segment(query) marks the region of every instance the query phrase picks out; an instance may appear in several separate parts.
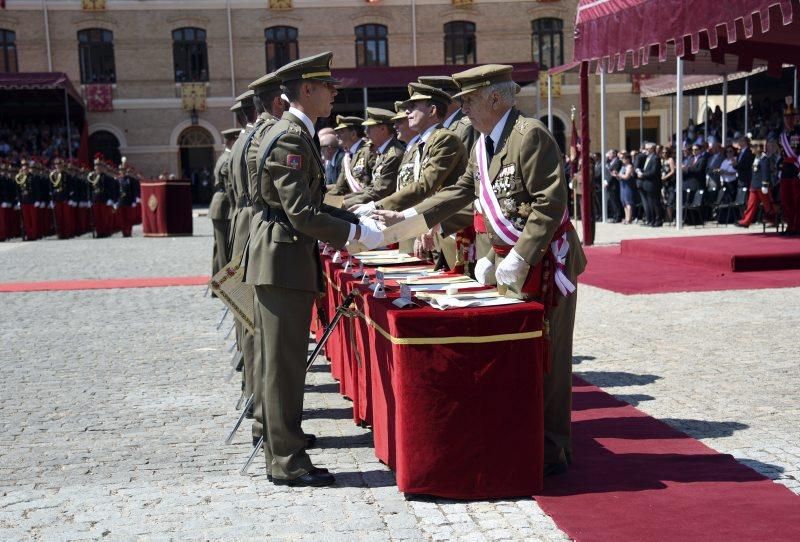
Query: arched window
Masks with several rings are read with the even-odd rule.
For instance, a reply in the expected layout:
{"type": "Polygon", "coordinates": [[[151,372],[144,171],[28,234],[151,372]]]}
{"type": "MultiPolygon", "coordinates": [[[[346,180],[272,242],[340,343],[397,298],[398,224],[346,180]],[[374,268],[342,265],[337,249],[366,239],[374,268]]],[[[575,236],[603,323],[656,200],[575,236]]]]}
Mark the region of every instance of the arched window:
{"type": "Polygon", "coordinates": [[[299,58],[298,43],[298,32],[297,28],[286,26],[276,26],[265,29],[266,68],[268,73],[274,71],[288,63],[299,58]]]}
{"type": "Polygon", "coordinates": [[[98,153],[102,154],[107,160],[110,160],[116,164],[120,163],[121,157],[119,148],[120,144],[116,136],[111,132],[104,130],[99,130],[92,133],[89,137],[89,155],[94,156],[98,153]]]}
{"type": "Polygon", "coordinates": [[[363,24],[355,27],[356,64],[358,67],[365,66],[388,66],[388,51],[387,26],[378,24],[363,24]]]}
{"type": "Polygon", "coordinates": [[[198,28],[187,27],[172,31],[175,82],[204,82],[209,80],[209,76],[206,37],[206,31],[198,28]]]}
{"type": "Polygon", "coordinates": [[[113,42],[113,33],[108,30],[95,28],[78,31],[79,54],[81,78],[81,82],[85,84],[96,83],[112,83],[116,82],[115,73],[115,64],[113,42]]]}
{"type": "Polygon", "coordinates": [[[563,20],[555,18],[541,18],[532,21],[532,58],[539,64],[540,68],[546,70],[563,64],[563,20]]]}
{"type": "Polygon", "coordinates": [[[18,72],[17,55],[15,40],[15,32],[10,30],[0,29],[0,73],[14,73],[18,72]]]}
{"type": "Polygon", "coordinates": [[[446,64],[473,64],[477,63],[476,52],[476,39],[475,35],[476,27],[475,23],[464,21],[454,21],[444,24],[444,55],[446,64]]]}

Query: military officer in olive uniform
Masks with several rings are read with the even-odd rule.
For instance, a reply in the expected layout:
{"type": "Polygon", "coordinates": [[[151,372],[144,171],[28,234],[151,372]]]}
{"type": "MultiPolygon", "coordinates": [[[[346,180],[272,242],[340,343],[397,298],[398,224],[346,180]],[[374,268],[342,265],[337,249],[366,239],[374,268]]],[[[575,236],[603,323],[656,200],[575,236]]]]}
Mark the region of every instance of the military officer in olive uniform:
{"type": "MultiPolygon", "coordinates": [[[[265,134],[278,120],[282,115],[285,109],[285,104],[281,97],[280,80],[274,73],[270,73],[249,84],[249,89],[254,92],[253,103],[259,116],[254,129],[245,145],[244,154],[246,165],[248,196],[252,204],[258,191],[258,171],[257,157],[261,142],[265,134]]],[[[256,328],[252,338],[246,338],[253,341],[253,356],[250,364],[246,363],[247,377],[251,381],[250,390],[255,398],[252,407],[252,414],[254,419],[252,427],[252,438],[254,447],[262,437],[263,425],[261,356],[260,351],[261,346],[258,314],[256,314],[254,323],[256,328]]],[[[257,224],[260,218],[251,210],[250,229],[247,235],[248,241],[252,234],[253,224],[257,224]]],[[[246,272],[247,262],[247,253],[245,253],[243,263],[246,272]]]]}
{"type": "Polygon", "coordinates": [[[370,141],[363,137],[363,119],[355,116],[337,116],[337,124],[334,129],[341,147],[345,152],[343,156],[338,179],[334,188],[330,190],[330,195],[343,195],[361,191],[369,185],[371,173],[374,168],[375,156],[370,141]]]}
{"type": "MultiPolygon", "coordinates": [[[[464,113],[460,106],[460,102],[454,99],[449,106],[447,112],[447,117],[443,123],[443,127],[450,129],[460,137],[466,148],[469,156],[478,133],[474,129],[470,120],[464,113]]],[[[442,225],[445,232],[458,230],[465,226],[474,225],[476,232],[475,241],[478,258],[489,252],[490,244],[481,220],[469,219],[470,213],[474,217],[476,212],[472,204],[442,225]]],[[[418,81],[442,90],[452,97],[461,90],[451,76],[419,76],[418,81]]],[[[454,236],[449,236],[446,232],[444,236],[439,236],[438,241],[441,245],[449,260],[455,252],[456,246],[454,236]]]]}
{"type": "Polygon", "coordinates": [[[454,79],[459,85],[463,109],[481,135],[473,148],[467,170],[455,184],[404,213],[380,212],[389,223],[421,213],[432,228],[478,196],[489,208],[482,208],[492,246],[488,255],[477,262],[475,273],[479,281],[507,287],[513,295],[542,301],[546,311],[545,330],[549,337],[552,367],[544,382],[545,475],[563,473],[571,459],[571,372],[577,277],[585,267],[585,256],[567,215],[568,191],[562,165],[562,156],[555,140],[543,124],[536,120],[524,117],[515,106],[515,96],[519,88],[512,80],[512,66],[486,65],[455,74],[454,79]]]}
{"type": "MultiPolygon", "coordinates": [[[[443,128],[442,124],[451,98],[447,93],[420,83],[410,83],[409,88],[410,97],[404,104],[410,127],[421,134],[412,158],[399,170],[396,193],[375,202],[362,206],[355,212],[360,213],[368,212],[372,209],[381,209],[401,211],[417,205],[443,188],[454,184],[465,170],[467,162],[467,151],[461,140],[453,131],[443,128]]],[[[405,241],[400,243],[400,250],[410,253],[415,251],[415,242],[405,241]]],[[[455,254],[453,251],[448,262],[452,267],[455,263],[455,254]]]]}
{"type": "Polygon", "coordinates": [[[228,180],[230,152],[231,147],[238,137],[241,131],[239,128],[231,128],[221,132],[225,142],[225,148],[216,162],[214,169],[214,193],[209,208],[208,214],[212,222],[214,234],[214,242],[212,262],[212,277],[228,263],[227,256],[229,252],[228,244],[231,208],[231,203],[228,196],[227,186],[228,180]]]}
{"type": "MultiPolygon", "coordinates": [[[[249,235],[249,228],[252,215],[251,203],[248,191],[248,179],[245,156],[245,147],[259,120],[253,101],[254,91],[248,90],[236,98],[235,106],[238,120],[245,123],[239,136],[231,148],[228,169],[234,204],[230,225],[229,252],[229,261],[235,264],[241,264],[249,235]]],[[[248,397],[253,394],[253,373],[254,361],[257,357],[254,337],[237,319],[235,323],[238,349],[242,352],[244,368],[242,375],[244,396],[248,397]]],[[[252,410],[246,414],[249,420],[254,416],[252,410]]]]}
{"type": "MultiPolygon", "coordinates": [[[[471,122],[460,107],[460,103],[456,100],[452,100],[448,106],[446,113],[446,118],[441,125],[455,132],[463,142],[468,153],[470,152],[478,134],[473,128],[471,122]]],[[[445,92],[452,97],[460,91],[459,87],[455,82],[452,77],[446,76],[420,76],[417,82],[436,88],[445,92]]]]}
{"type": "Polygon", "coordinates": [[[269,479],[280,485],[324,486],[334,483],[333,475],[322,469],[315,468],[305,450],[307,442],[301,427],[305,376],[311,313],[315,297],[322,291],[322,276],[317,239],[342,247],[350,240],[358,239],[369,248],[383,244],[383,235],[375,222],[329,206],[323,203],[324,169],[314,136],[316,119],[329,116],[337,92],[330,68],[332,53],[328,52],[291,62],[276,71],[291,106],[278,122],[264,135],[257,158],[259,175],[258,189],[253,196],[256,218],[249,247],[246,283],[254,285],[262,345],[265,453],[269,479]]]}
{"type": "Polygon", "coordinates": [[[392,194],[396,188],[397,175],[405,150],[405,145],[397,139],[392,126],[395,112],[379,108],[367,107],[367,119],[363,124],[375,155],[375,162],[370,181],[362,191],[350,194],[344,199],[344,207],[349,208],[355,205],[379,200],[392,194]]]}

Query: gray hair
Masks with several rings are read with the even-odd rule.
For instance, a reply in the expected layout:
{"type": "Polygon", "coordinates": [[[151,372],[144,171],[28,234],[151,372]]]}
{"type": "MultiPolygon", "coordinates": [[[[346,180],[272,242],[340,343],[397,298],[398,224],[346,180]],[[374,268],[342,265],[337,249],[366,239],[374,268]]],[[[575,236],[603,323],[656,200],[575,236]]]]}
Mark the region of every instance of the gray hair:
{"type": "Polygon", "coordinates": [[[491,93],[496,91],[507,105],[512,106],[516,104],[517,83],[510,81],[503,81],[484,88],[482,97],[484,98],[488,97],[491,93]]]}

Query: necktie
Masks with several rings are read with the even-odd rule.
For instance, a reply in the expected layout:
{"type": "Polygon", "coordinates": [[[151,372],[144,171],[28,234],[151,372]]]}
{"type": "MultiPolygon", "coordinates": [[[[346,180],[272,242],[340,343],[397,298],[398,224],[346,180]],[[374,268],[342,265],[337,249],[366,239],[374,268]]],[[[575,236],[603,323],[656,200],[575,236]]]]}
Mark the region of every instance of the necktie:
{"type": "Polygon", "coordinates": [[[489,137],[487,135],[485,142],[486,142],[487,162],[491,162],[495,152],[493,140],[489,137]]]}

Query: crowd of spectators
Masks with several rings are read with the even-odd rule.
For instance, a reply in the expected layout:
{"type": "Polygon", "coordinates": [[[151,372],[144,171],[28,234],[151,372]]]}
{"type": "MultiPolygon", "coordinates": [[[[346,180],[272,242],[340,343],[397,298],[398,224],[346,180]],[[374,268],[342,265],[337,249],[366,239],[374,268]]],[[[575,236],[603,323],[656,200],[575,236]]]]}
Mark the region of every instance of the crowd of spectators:
{"type": "MultiPolygon", "coordinates": [[[[685,224],[701,224],[710,220],[725,224],[734,223],[746,228],[759,219],[770,227],[776,221],[775,204],[779,202],[779,187],[782,156],[777,140],[783,129],[783,103],[766,98],[750,108],[749,133],[744,135],[743,114],[728,117],[728,146],[721,146],[722,111],[708,111],[709,124],[707,140],[705,125],[695,125],[691,120],[681,135],[679,150],[676,154],[675,135],[667,145],[647,143],[634,150],[609,150],[603,159],[596,153],[591,154],[591,167],[594,188],[593,201],[594,220],[601,220],[603,182],[606,190],[607,221],[658,227],[675,222],[676,204],[676,171],[681,168],[683,175],[683,219],[685,224]]],[[[574,152],[565,161],[568,175],[581,169],[574,152]]],[[[582,197],[580,183],[575,183],[576,199],[582,197]]]]}
{"type": "MultiPolygon", "coordinates": [[[[32,122],[21,122],[13,120],[0,120],[0,159],[6,159],[15,163],[25,157],[36,156],[49,160],[56,157],[66,158],[69,154],[68,149],[69,140],[64,123],[32,122]]],[[[72,155],[77,156],[80,143],[80,135],[77,125],[70,126],[71,134],[72,155]]]]}

